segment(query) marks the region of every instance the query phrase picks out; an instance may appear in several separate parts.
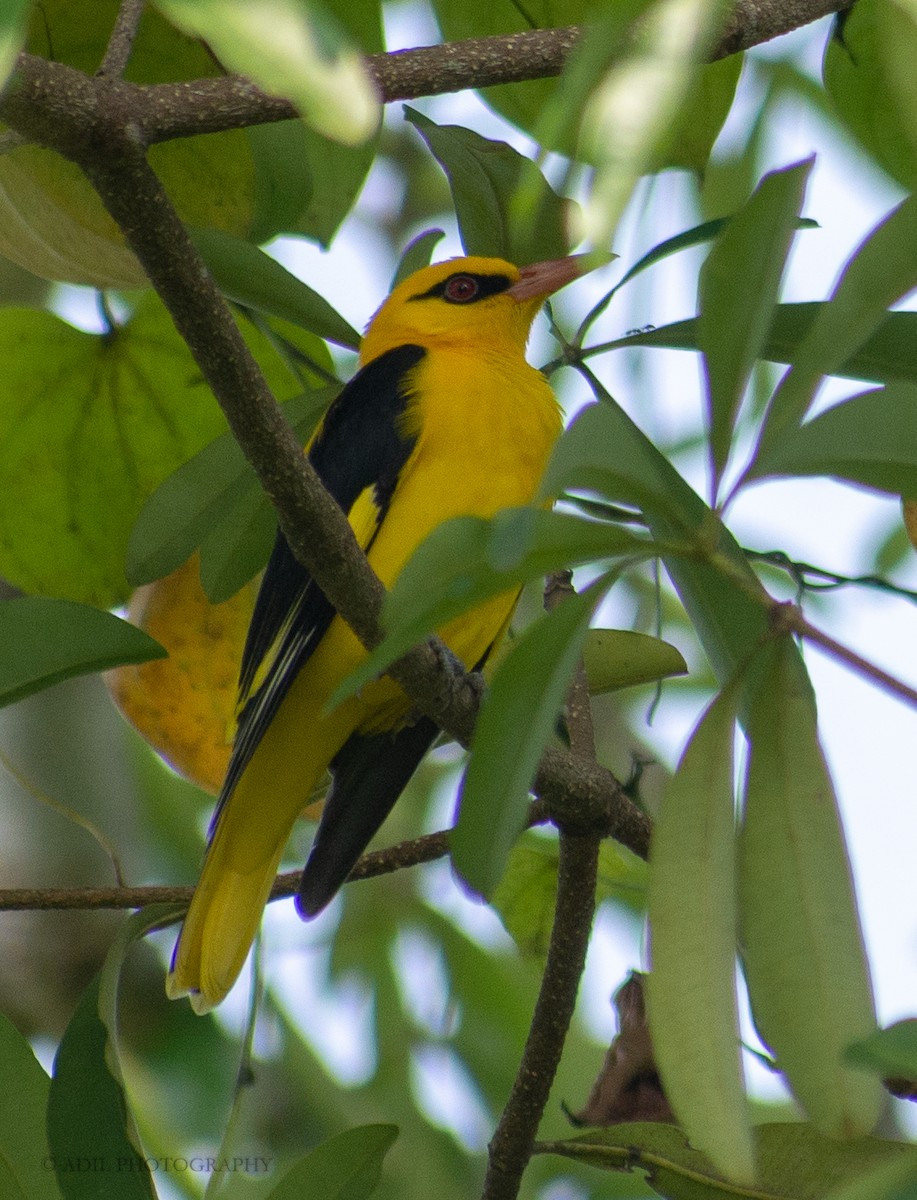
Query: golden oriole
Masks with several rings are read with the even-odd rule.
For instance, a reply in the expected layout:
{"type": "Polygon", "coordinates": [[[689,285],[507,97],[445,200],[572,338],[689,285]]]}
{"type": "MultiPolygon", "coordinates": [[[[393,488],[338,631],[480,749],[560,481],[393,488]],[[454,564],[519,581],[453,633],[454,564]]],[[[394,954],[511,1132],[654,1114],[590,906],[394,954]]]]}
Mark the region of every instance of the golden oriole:
{"type": "MultiPolygon", "coordinates": [[[[524,360],[531,323],[546,297],[580,273],[579,259],[567,258],[520,268],[496,258],[467,257],[421,269],[395,288],[372,319],[361,345],[359,371],[332,404],[306,450],[317,473],[344,511],[377,576],[389,588],[417,546],[445,519],[470,514],[486,517],[532,500],[562,423],[559,408],[545,377],[524,360]]],[[[216,809],[202,873],[176,946],[168,982],[170,996],[189,994],[196,1010],[206,1011],[225,997],[246,959],[294,822],[327,769],[332,783],[301,883],[296,905],[305,918],[316,914],[330,901],[379,827],[439,731],[428,717],[407,724],[411,701],[393,681],[383,676],[329,712],[325,706],[340,681],[358,665],[366,651],[278,534],[256,603],[241,665],[238,725],[228,772],[216,809]]],[[[515,590],[491,599],[437,631],[454,654],[470,669],[480,668],[508,625],[518,594],[515,590]]]]}

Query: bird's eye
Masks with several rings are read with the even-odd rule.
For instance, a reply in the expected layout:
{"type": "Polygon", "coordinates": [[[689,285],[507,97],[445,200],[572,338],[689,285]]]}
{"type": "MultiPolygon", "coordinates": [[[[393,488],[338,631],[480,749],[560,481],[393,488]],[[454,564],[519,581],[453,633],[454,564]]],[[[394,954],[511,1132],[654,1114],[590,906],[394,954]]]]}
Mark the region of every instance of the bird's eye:
{"type": "Polygon", "coordinates": [[[466,303],[475,299],[479,291],[478,282],[470,275],[459,274],[451,277],[447,280],[444,288],[443,295],[446,300],[453,303],[466,303]]]}

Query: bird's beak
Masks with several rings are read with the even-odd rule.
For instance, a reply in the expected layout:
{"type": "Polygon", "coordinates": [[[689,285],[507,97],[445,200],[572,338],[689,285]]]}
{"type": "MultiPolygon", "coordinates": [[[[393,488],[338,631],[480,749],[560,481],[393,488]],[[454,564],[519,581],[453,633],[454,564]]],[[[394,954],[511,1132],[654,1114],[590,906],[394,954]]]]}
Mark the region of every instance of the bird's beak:
{"type": "Polygon", "coordinates": [[[591,269],[586,255],[576,255],[558,259],[548,260],[520,268],[520,278],[506,293],[518,302],[536,299],[544,299],[591,269]]]}

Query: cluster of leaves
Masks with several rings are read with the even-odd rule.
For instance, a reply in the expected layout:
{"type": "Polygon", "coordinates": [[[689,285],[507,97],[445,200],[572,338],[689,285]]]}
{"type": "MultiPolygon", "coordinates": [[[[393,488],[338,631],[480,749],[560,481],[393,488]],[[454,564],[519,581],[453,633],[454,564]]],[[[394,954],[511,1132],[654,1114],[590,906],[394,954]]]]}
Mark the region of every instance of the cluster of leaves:
{"type": "MultiPolygon", "coordinates": [[[[444,622],[491,595],[563,568],[586,568],[589,585],[520,631],[489,682],[466,772],[451,860],[471,889],[491,899],[522,951],[541,961],[553,915],[557,849],[538,837],[519,840],[540,755],[554,733],[574,664],[584,655],[595,693],[679,672],[681,657],[656,639],[589,627],[608,589],[648,561],[663,563],[719,688],[692,736],[657,817],[647,902],[653,940],[648,1013],[662,1084],[684,1131],[638,1125],[541,1144],[583,1171],[640,1169],[663,1196],[763,1195],[888,1197],[917,1183],[917,1155],[873,1136],[884,1077],[915,1078],[914,1025],[878,1032],[837,804],[819,743],[813,690],[791,631],[807,633],[776,605],[724,521],[727,505],[754,480],[824,475],[906,498],[917,498],[917,315],[888,310],[917,285],[917,208],[908,197],[856,247],[824,302],[780,304],[781,278],[802,217],[810,160],[753,179],[757,148],[779,92],[776,74],[735,169],[730,203],[716,217],[651,248],[561,342],[560,362],[575,367],[594,395],[562,437],[542,489],[565,506],[450,522],[421,547],[385,603],[386,639],[345,687],[355,689],[444,622]],[[638,345],[698,351],[702,355],[709,505],[602,386],[599,357],[638,345]],[[594,327],[622,286],[673,254],[708,245],[693,318],[600,343],[594,327]],[[743,1086],[735,980],[740,963],[757,1026],[807,1120],[753,1128],[743,1086]],[[867,382],[871,388],[811,417],[818,384],[827,374],[867,382]],[[756,407],[745,398],[758,360],[791,365],[756,407]],[[738,821],[733,777],[736,724],[749,743],[738,821]]],[[[78,332],[44,308],[5,308],[0,319],[7,374],[0,400],[0,575],[28,595],[0,603],[0,701],[8,705],[66,678],[156,658],[162,648],[106,610],[200,555],[200,582],[213,605],[237,595],[266,561],[274,517],[185,349],[115,226],[77,169],[40,147],[16,145],[0,159],[0,252],[42,277],[117,290],[126,315],[98,335],[78,332]]],[[[138,83],[216,77],[226,65],[295,100],[305,119],[163,143],[150,154],[212,275],[240,314],[248,342],[303,441],[336,390],[329,342],[353,349],[358,335],[327,302],[258,247],[280,232],[328,244],[351,211],[375,155],[398,157],[397,134],[374,136],[374,102],[355,56],[296,4],[283,9],[300,33],[298,62],[282,22],[270,29],[227,0],[162,0],[144,16],[125,74],[138,83]]],[[[507,145],[408,109],[406,117],[446,176],[465,251],[529,262],[566,253],[571,232],[604,249],[640,176],[672,166],[703,172],[734,95],[740,59],[700,66],[716,36],[717,5],[707,0],[632,0],[600,16],[560,81],[494,88],[487,102],[563,162],[563,181],[550,187],[538,165],[507,145]],[[579,207],[566,197],[588,176],[579,207]]],[[[155,1099],[129,1113],[117,1064],[116,1003],[124,949],[166,912],[130,921],[65,1032],[50,1084],[13,1027],[0,1029],[16,1110],[5,1109],[0,1133],[9,1194],[30,1198],[155,1194],[153,1175],[133,1124],[156,1138],[155,1099]],[[106,1165],[83,1174],[79,1159],[106,1165]]],[[[393,912],[349,901],[334,947],[333,971],[370,973],[379,1009],[406,1010],[391,965],[365,965],[411,921],[441,948],[462,1007],[458,1032],[431,1038],[471,1066],[489,1108],[503,1103],[536,978],[520,978],[392,879],[393,912]]],[[[224,1195],[409,1195],[411,1168],[436,1140],[441,1194],[469,1194],[476,1170],[409,1105],[406,1055],[417,1032],[405,1015],[396,1035],[380,1021],[377,1079],[353,1106],[362,1121],[260,1188],[234,1178],[224,1195]],[[379,1114],[398,1112],[408,1145],[396,1184],[379,1178],[395,1130],[379,1114]]],[[[917,27],[909,4],[861,0],[828,44],[824,86],[865,151],[910,189],[917,149],[911,74],[917,27]]],[[[27,27],[27,49],[94,72],[119,6],[97,4],[91,23],[62,0],[44,0],[27,27]]],[[[512,31],[491,5],[438,0],[435,11],[446,38],[512,31]]],[[[643,900],[642,868],[609,849],[600,894],[643,900]]],[[[346,34],[365,53],[382,48],[379,4],[347,5],[346,34]]],[[[441,209],[442,191],[410,188],[395,243],[441,209]]],[[[280,1037],[301,1075],[328,1095],[298,1031],[285,1027],[280,1037]]],[[[26,29],[27,4],[7,6],[1,33],[9,67],[26,29]]],[[[301,1101],[319,1137],[346,1124],[338,1103],[301,1101]]],[[[430,259],[439,235],[427,229],[404,250],[396,278],[430,259]]],[[[573,1],[546,19],[546,28],[584,18],[573,1]]],[[[189,841],[198,835],[188,811],[169,822],[189,841]]],[[[130,1090],[154,1096],[143,1066],[130,1090]]],[[[574,1037],[567,1060],[581,1067],[586,1051],[574,1037]]],[[[530,1187],[545,1177],[547,1158],[533,1164],[530,1187]]],[[[228,1123],[227,1156],[238,1138],[235,1114],[228,1123]]],[[[561,1085],[583,1089],[571,1066],[561,1085]]],[[[411,181],[430,169],[425,150],[411,181]]]]}

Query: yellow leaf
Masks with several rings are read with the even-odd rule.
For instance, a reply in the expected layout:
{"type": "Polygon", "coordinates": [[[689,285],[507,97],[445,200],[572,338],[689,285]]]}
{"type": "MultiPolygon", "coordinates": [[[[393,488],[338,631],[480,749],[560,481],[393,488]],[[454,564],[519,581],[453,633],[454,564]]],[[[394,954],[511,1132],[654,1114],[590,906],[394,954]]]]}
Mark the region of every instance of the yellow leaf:
{"type": "Polygon", "coordinates": [[[228,601],[212,606],[200,586],[197,554],[174,573],[134,592],[128,611],[129,619],[158,640],[169,652],[168,659],[117,668],[105,676],[112,696],[125,717],[174,769],[206,791],[216,794],[222,785],[231,749],[239,664],[259,582],[253,580],[228,601]]]}

